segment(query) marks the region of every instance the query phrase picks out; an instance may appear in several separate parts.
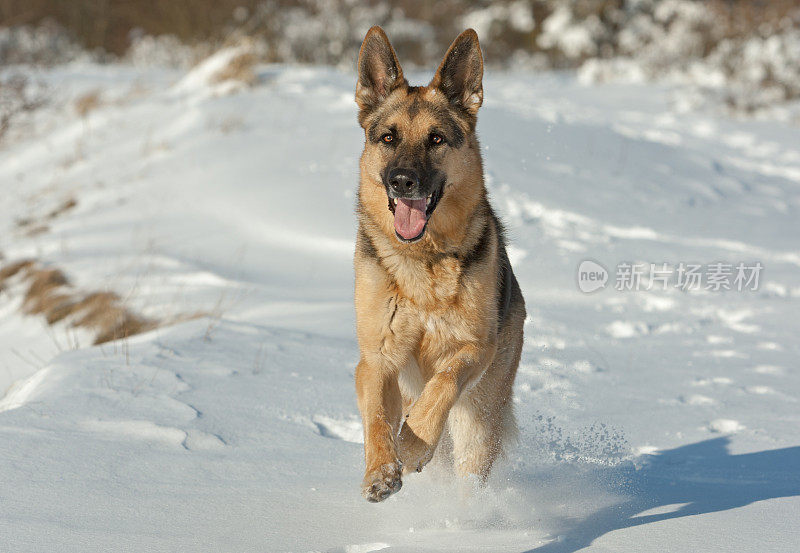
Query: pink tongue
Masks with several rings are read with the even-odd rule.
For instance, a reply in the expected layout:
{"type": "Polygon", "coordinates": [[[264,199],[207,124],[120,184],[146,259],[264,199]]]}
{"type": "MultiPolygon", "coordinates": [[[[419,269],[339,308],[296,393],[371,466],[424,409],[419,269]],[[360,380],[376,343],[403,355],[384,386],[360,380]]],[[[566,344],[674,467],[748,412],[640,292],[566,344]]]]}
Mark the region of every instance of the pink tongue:
{"type": "Polygon", "coordinates": [[[427,219],[425,214],[426,208],[426,199],[415,200],[405,199],[399,199],[394,211],[394,227],[398,234],[405,239],[409,240],[417,237],[422,231],[425,225],[427,219]]]}

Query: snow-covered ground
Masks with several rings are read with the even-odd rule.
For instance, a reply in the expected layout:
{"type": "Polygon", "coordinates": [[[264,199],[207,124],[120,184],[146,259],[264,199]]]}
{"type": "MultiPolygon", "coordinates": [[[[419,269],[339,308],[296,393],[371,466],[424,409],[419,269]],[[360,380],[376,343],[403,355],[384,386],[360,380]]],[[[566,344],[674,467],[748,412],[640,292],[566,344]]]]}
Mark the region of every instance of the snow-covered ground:
{"type": "Polygon", "coordinates": [[[0,148],[0,250],[4,263],[30,257],[63,270],[77,290],[115,290],[134,311],[162,320],[199,313],[205,316],[118,342],[90,348],[91,334],[19,314],[25,284],[11,279],[0,302],[0,473],[5,491],[0,512],[0,541],[8,551],[578,551],[797,551],[800,546],[800,315],[800,129],[776,122],[737,121],[684,110],[669,87],[653,85],[582,85],[570,75],[488,74],[479,126],[492,201],[508,225],[512,260],[531,314],[515,390],[521,439],[484,490],[469,490],[437,465],[406,479],[402,491],[380,505],[368,504],[358,494],[363,462],[353,380],[357,355],[352,304],[352,259],[357,161],[363,139],[353,100],[354,75],[324,68],[260,67],[254,88],[207,82],[215,61],[188,74],[121,66],[70,65],[36,73],[53,98],[0,148]],[[615,290],[617,265],[623,263],[714,264],[762,264],[758,291],[685,291],[644,278],[640,291],[615,290]],[[577,265],[589,258],[611,271],[606,288],[589,295],[578,290],[577,265]],[[73,100],[97,91],[101,104],[82,118],[73,100]],[[77,205],[52,218],[47,215],[71,198],[77,205]]]}

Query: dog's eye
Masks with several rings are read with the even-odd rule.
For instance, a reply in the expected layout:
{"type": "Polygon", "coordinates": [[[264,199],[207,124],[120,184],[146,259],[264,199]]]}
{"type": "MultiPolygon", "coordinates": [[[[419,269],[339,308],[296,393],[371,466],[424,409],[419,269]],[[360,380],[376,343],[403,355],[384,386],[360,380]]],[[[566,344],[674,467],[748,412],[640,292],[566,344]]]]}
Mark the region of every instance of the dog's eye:
{"type": "Polygon", "coordinates": [[[443,143],[444,140],[442,136],[438,134],[434,133],[432,133],[429,138],[431,144],[435,145],[439,145],[443,143]]]}
{"type": "Polygon", "coordinates": [[[386,144],[389,144],[393,142],[394,138],[393,134],[391,133],[387,133],[381,136],[381,141],[386,144]]]}

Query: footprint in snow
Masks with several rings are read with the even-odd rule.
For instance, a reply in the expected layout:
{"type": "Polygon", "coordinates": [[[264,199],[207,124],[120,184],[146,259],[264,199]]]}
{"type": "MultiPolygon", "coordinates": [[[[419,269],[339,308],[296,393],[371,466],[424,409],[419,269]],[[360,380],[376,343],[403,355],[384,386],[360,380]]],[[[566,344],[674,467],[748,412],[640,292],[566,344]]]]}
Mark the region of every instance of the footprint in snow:
{"type": "Polygon", "coordinates": [[[694,380],[691,384],[693,386],[725,386],[733,384],[735,382],[731,379],[726,377],[716,377],[712,378],[699,378],[694,380]]]}
{"type": "Polygon", "coordinates": [[[363,428],[361,422],[355,417],[345,420],[335,419],[320,415],[312,416],[312,421],[316,427],[317,431],[321,436],[359,444],[363,443],[363,428]]]}
{"type": "Polygon", "coordinates": [[[763,385],[756,385],[752,386],[748,386],[743,389],[748,393],[758,395],[764,395],[775,394],[776,392],[772,387],[763,385]]]}
{"type": "Polygon", "coordinates": [[[731,419],[727,419],[719,418],[721,419],[716,419],[710,422],[707,428],[711,432],[715,433],[732,434],[743,430],[745,427],[735,420],[731,419]]]}
{"type": "Polygon", "coordinates": [[[191,429],[186,432],[186,437],[182,444],[187,449],[193,451],[210,451],[223,449],[227,444],[222,438],[214,434],[212,434],[195,429],[191,429]]]}
{"type": "Polygon", "coordinates": [[[84,422],[82,426],[86,429],[112,437],[128,440],[137,440],[184,448],[188,450],[215,450],[223,448],[226,444],[222,439],[215,435],[194,429],[185,431],[175,427],[159,425],[147,420],[92,420],[84,422]]]}
{"type": "Polygon", "coordinates": [[[389,544],[381,542],[376,542],[372,543],[358,544],[348,545],[328,550],[328,553],[369,553],[382,550],[388,548],[389,544]]]}
{"type": "Polygon", "coordinates": [[[689,396],[680,396],[679,399],[680,402],[685,404],[697,406],[702,406],[713,405],[717,403],[716,399],[700,394],[693,394],[689,396]]]}
{"type": "Polygon", "coordinates": [[[758,365],[753,369],[755,373],[762,374],[778,376],[782,376],[786,373],[782,367],[774,365],[758,365]]]}

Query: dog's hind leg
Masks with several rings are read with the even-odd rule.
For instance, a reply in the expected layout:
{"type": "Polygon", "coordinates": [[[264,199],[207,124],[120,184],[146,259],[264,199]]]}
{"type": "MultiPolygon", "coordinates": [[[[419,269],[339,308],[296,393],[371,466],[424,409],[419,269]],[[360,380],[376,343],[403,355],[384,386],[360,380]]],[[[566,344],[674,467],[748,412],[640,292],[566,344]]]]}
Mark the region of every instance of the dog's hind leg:
{"type": "Polygon", "coordinates": [[[484,484],[489,475],[493,464],[503,449],[505,443],[516,434],[516,427],[510,395],[507,402],[500,405],[481,401],[479,395],[467,394],[458,401],[451,411],[448,421],[448,428],[453,441],[453,462],[457,474],[466,477],[474,474],[484,484]]]}
{"type": "Polygon", "coordinates": [[[517,439],[517,429],[513,406],[513,385],[522,347],[522,327],[524,320],[524,311],[515,308],[512,317],[501,333],[496,356],[482,378],[474,387],[463,394],[452,408],[448,421],[448,427],[453,440],[454,465],[457,473],[463,476],[476,475],[485,482],[498,455],[517,439]]]}

